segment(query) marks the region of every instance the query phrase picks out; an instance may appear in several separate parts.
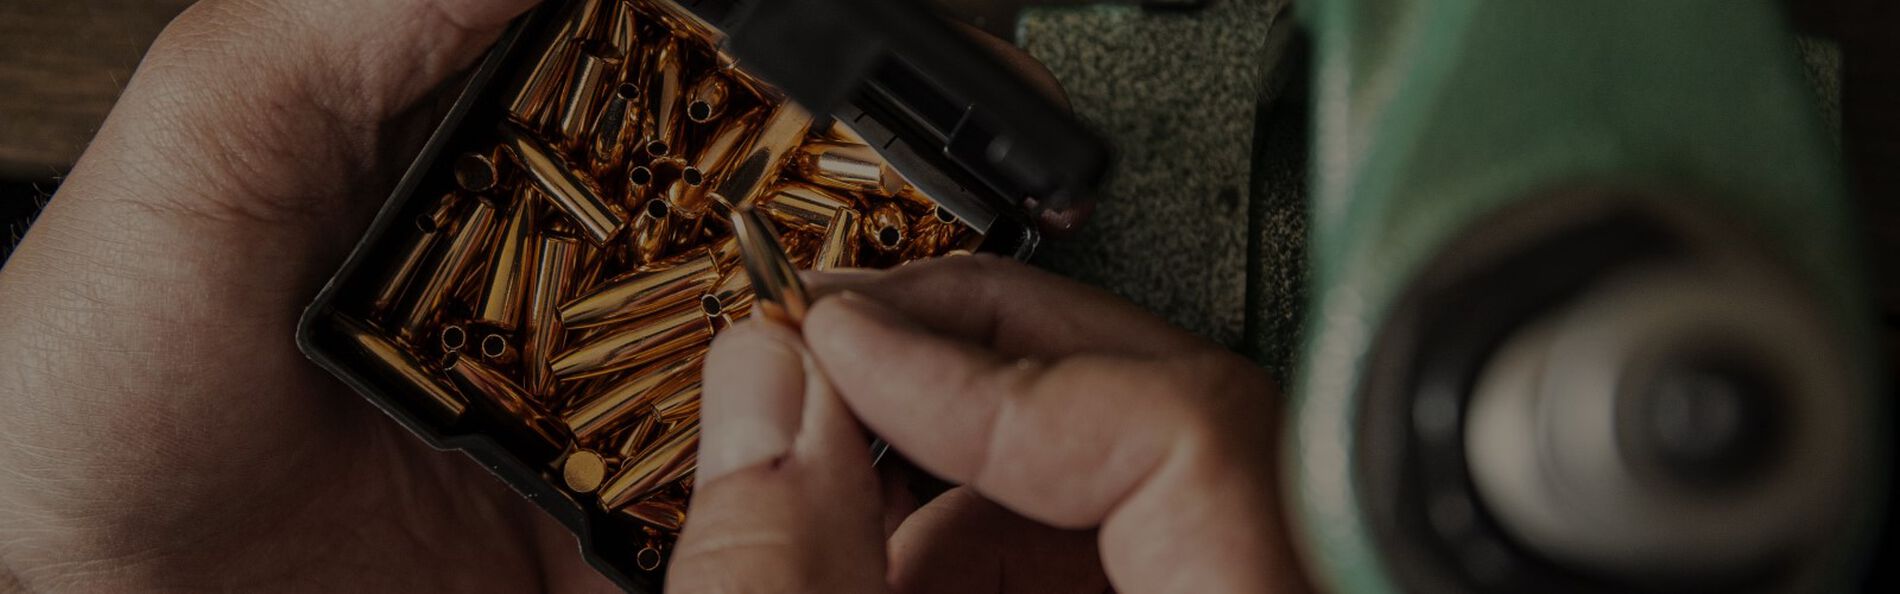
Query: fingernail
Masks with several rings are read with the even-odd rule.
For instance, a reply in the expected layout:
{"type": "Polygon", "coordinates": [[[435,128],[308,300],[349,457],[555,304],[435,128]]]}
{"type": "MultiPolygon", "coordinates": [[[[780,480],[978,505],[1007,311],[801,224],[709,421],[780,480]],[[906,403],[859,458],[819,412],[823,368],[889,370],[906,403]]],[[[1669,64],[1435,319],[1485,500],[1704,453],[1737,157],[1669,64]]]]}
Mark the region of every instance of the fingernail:
{"type": "Polygon", "coordinates": [[[729,473],[781,458],[789,453],[798,433],[805,394],[804,357],[796,336],[781,327],[747,321],[722,334],[710,351],[705,368],[701,426],[702,433],[698,464],[698,480],[702,485],[729,473]]]}

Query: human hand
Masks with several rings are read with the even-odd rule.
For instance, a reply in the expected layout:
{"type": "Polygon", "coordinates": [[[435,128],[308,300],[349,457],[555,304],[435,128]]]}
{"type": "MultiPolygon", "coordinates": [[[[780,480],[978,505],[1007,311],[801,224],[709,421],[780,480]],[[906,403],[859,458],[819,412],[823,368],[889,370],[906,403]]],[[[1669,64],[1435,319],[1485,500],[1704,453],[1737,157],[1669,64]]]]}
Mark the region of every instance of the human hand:
{"type": "Polygon", "coordinates": [[[688,521],[668,576],[672,592],[1102,592],[1303,592],[1285,535],[1275,485],[1279,396],[1268,376],[1248,362],[1171,326],[1114,297],[1002,259],[982,255],[914,264],[889,273],[826,275],[815,284],[823,294],[804,322],[803,337],[766,322],[744,323],[718,338],[707,363],[699,473],[688,521]],[[905,517],[903,503],[880,491],[859,421],[926,470],[962,485],[905,517]]]}
{"type": "Polygon", "coordinates": [[[572,535],[459,454],[433,452],[297,353],[293,340],[298,314],[342,259],[434,123],[438,91],[482,53],[508,23],[537,0],[206,0],[193,6],[162,34],[85,156],[0,275],[0,591],[228,590],[409,591],[612,590],[576,553],[572,535]]]}

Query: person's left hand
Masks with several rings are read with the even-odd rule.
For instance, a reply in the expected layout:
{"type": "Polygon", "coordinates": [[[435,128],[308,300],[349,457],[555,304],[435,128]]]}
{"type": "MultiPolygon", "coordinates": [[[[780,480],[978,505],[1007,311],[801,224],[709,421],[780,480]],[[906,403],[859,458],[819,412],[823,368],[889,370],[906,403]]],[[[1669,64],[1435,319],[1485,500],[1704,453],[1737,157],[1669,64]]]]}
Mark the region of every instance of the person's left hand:
{"type": "Polygon", "coordinates": [[[230,590],[610,591],[613,587],[580,560],[573,535],[459,454],[434,452],[297,353],[293,338],[297,316],[346,253],[417,149],[445,89],[533,0],[204,0],[164,31],[85,155],[0,276],[0,591],[230,590]]]}

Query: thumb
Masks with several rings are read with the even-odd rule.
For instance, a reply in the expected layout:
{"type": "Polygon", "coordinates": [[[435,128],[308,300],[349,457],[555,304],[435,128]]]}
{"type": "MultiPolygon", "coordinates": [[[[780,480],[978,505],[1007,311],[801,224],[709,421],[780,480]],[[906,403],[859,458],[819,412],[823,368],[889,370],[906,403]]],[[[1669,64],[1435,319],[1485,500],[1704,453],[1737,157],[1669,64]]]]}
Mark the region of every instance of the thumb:
{"type": "Polygon", "coordinates": [[[867,438],[819,371],[797,335],[783,326],[756,319],[727,330],[713,345],[705,367],[698,474],[688,520],[668,572],[669,592],[878,592],[884,590],[884,542],[877,479],[872,469],[867,438]]]}

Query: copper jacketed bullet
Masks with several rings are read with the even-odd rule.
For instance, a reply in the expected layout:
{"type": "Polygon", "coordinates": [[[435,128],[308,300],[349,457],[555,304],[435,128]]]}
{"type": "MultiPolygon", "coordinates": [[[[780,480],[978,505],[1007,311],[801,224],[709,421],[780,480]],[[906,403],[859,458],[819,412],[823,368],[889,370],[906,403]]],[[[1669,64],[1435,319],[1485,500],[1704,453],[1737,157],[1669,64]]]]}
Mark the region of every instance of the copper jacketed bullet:
{"type": "Polygon", "coordinates": [[[380,315],[388,312],[400,301],[404,290],[418,271],[424,266],[428,256],[443,234],[431,229],[410,235],[405,241],[397,253],[399,254],[372,298],[369,308],[372,314],[380,315]]]}
{"type": "Polygon", "coordinates": [[[574,39],[592,39],[601,15],[601,0],[582,0],[570,3],[561,17],[560,25],[546,40],[534,64],[507,101],[510,118],[533,129],[539,129],[556,108],[555,104],[562,90],[575,48],[574,39]]]}
{"type": "Polygon", "coordinates": [[[739,156],[750,152],[751,144],[763,121],[765,114],[764,109],[755,109],[723,121],[704,145],[693,157],[691,166],[703,175],[702,182],[689,188],[694,195],[687,201],[703,210],[711,206],[710,193],[729,177],[739,156]]]}
{"type": "Polygon", "coordinates": [[[581,443],[591,443],[631,420],[637,415],[653,411],[652,402],[669,398],[680,392],[698,387],[700,380],[702,353],[678,355],[672,360],[640,370],[633,379],[614,385],[609,391],[581,402],[563,414],[562,421],[581,443]]]}
{"type": "Polygon", "coordinates": [[[488,281],[476,319],[493,327],[512,330],[518,327],[527,296],[527,289],[530,282],[534,215],[540,204],[530,196],[539,192],[531,187],[524,187],[518,194],[510,217],[491,253],[488,281]]]}
{"type": "Polygon", "coordinates": [[[965,227],[953,213],[941,207],[933,209],[930,216],[920,217],[913,226],[911,245],[905,256],[913,259],[929,258],[940,255],[956,247],[955,243],[965,227]]]}
{"type": "Polygon", "coordinates": [[[408,305],[398,334],[413,345],[418,337],[424,336],[430,324],[437,319],[445,299],[460,281],[468,276],[477,262],[493,231],[496,215],[496,209],[486,201],[474,201],[456,233],[434,261],[433,268],[427,276],[420,278],[423,282],[408,305]]]}
{"type": "Polygon", "coordinates": [[[525,373],[526,387],[531,393],[544,400],[552,396],[555,378],[548,367],[548,360],[560,346],[564,331],[558,319],[558,308],[569,296],[568,288],[578,269],[580,244],[577,239],[560,235],[546,234],[539,238],[535,281],[531,290],[525,327],[524,356],[528,362],[525,373]]]}
{"type": "Polygon", "coordinates": [[[841,212],[850,208],[852,201],[843,195],[810,184],[793,182],[779,185],[770,192],[757,207],[760,212],[777,224],[787,229],[804,232],[822,233],[841,212]]]}
{"type": "Polygon", "coordinates": [[[604,44],[588,44],[583,46],[580,58],[573,72],[557,128],[563,146],[569,153],[586,147],[590,138],[591,127],[612,87],[613,77],[618,70],[622,59],[612,48],[604,44]]]}
{"type": "Polygon", "coordinates": [[[699,427],[694,425],[676,431],[662,439],[647,455],[637,460],[631,460],[599,490],[601,506],[609,510],[618,509],[649,494],[658,488],[689,474],[696,468],[696,453],[699,440],[699,427]]]}
{"type": "Polygon", "coordinates": [[[644,203],[631,228],[631,236],[627,244],[626,261],[638,265],[646,265],[658,260],[665,252],[672,234],[672,224],[673,218],[670,207],[663,198],[653,198],[644,203]]]}
{"type": "Polygon", "coordinates": [[[711,291],[702,296],[702,312],[708,316],[728,315],[737,318],[745,317],[751,306],[754,295],[749,276],[741,267],[725,273],[711,291]]]}
{"type": "Polygon", "coordinates": [[[707,123],[723,116],[731,98],[732,88],[726,77],[716,71],[706,73],[695,83],[688,94],[687,117],[692,121],[698,123],[707,123]]]}
{"type": "Polygon", "coordinates": [[[644,451],[646,444],[657,435],[660,427],[660,419],[658,414],[649,408],[642,415],[633,428],[620,438],[616,448],[616,453],[621,460],[632,460],[644,451]]]}
{"type": "Polygon", "coordinates": [[[607,470],[607,462],[601,455],[590,450],[582,449],[569,454],[564,460],[562,466],[563,482],[572,490],[578,493],[591,493],[598,488],[605,479],[607,470]]]}
{"type": "Polygon", "coordinates": [[[686,513],[685,507],[678,502],[660,499],[648,499],[650,500],[636,502],[619,509],[619,513],[656,527],[667,530],[676,531],[680,529],[685,519],[686,513]]]}
{"type": "Polygon", "coordinates": [[[555,207],[577,224],[588,239],[597,245],[604,245],[620,232],[626,221],[626,216],[619,206],[605,199],[597,185],[592,181],[580,175],[539,142],[513,126],[503,126],[501,134],[505,144],[534,181],[544,197],[552,201],[555,207]]]}
{"type": "Polygon", "coordinates": [[[444,371],[465,394],[479,395],[485,402],[493,405],[506,418],[519,421],[519,427],[536,440],[543,451],[559,452],[565,443],[559,426],[532,405],[524,389],[494,368],[461,354],[448,354],[443,363],[444,371]]]}
{"type": "Polygon", "coordinates": [[[550,366],[556,377],[570,380],[597,376],[630,369],[661,360],[686,349],[704,346],[711,339],[711,329],[699,307],[695,305],[650,316],[612,331],[588,342],[571,348],[551,361],[550,366]]]}
{"type": "Polygon", "coordinates": [[[859,215],[854,210],[846,209],[838,214],[827,228],[822,242],[814,259],[813,269],[823,271],[855,267],[858,263],[858,249],[861,239],[859,215]]]}
{"type": "Polygon", "coordinates": [[[634,150],[638,140],[640,112],[638,87],[631,83],[623,83],[616,86],[614,92],[608,97],[599,111],[591,128],[592,139],[589,143],[588,156],[591,169],[596,179],[603,179],[619,169],[634,150]]]}
{"type": "Polygon", "coordinates": [[[337,328],[356,349],[366,356],[369,364],[378,374],[399,384],[398,395],[420,401],[439,422],[452,423],[465,413],[468,405],[462,394],[442,381],[403,348],[383,338],[361,322],[341,314],[335,314],[332,319],[337,328]]]}
{"type": "Polygon", "coordinates": [[[650,156],[672,155],[678,148],[679,134],[684,117],[682,99],[684,92],[682,78],[682,51],[678,41],[670,36],[658,40],[649,51],[648,63],[644,73],[648,76],[644,90],[644,115],[643,128],[647,135],[641,140],[650,156]]]}
{"type": "Polygon", "coordinates": [[[559,313],[563,325],[568,328],[581,328],[625,320],[679,306],[711,288],[719,279],[718,271],[709,249],[702,248],[642,268],[612,280],[588,294],[563,305],[559,313]]]}
{"type": "Polygon", "coordinates": [[[810,182],[835,189],[891,196],[902,188],[903,182],[896,172],[870,146],[838,142],[811,142],[799,148],[792,161],[795,173],[810,182]]]}
{"type": "Polygon", "coordinates": [[[788,100],[771,107],[757,135],[744,152],[731,160],[731,171],[715,189],[716,194],[730,207],[741,207],[753,204],[760,200],[778,178],[791,154],[803,141],[811,125],[812,115],[788,100]]]}
{"type": "Polygon", "coordinates": [[[865,222],[865,232],[869,237],[871,244],[881,252],[894,253],[903,250],[909,238],[909,224],[903,211],[894,203],[886,202],[873,209],[865,222]]]}

